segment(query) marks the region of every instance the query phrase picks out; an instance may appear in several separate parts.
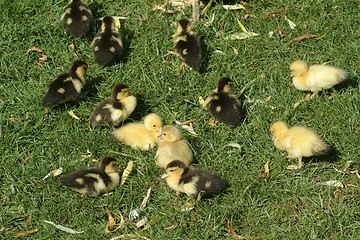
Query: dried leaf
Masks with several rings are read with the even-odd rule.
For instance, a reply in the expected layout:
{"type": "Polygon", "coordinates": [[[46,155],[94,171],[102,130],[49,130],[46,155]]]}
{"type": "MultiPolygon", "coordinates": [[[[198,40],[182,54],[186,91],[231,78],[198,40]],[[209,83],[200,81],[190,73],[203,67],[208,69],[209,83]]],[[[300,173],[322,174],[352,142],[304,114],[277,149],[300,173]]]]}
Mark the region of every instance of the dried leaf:
{"type": "Polygon", "coordinates": [[[239,152],[241,151],[241,147],[240,144],[236,143],[230,143],[224,146],[227,147],[228,146],[238,148],[239,152]]]}
{"type": "Polygon", "coordinates": [[[243,10],[247,11],[245,7],[241,4],[236,4],[232,5],[223,5],[223,8],[227,10],[234,10],[245,9],[243,10]]]}
{"type": "Polygon", "coordinates": [[[296,24],[294,23],[289,19],[285,16],[284,17],[285,19],[288,23],[290,28],[293,29],[296,27],[296,24]]]}
{"type": "Polygon", "coordinates": [[[27,234],[32,234],[40,230],[38,229],[32,229],[34,230],[29,230],[27,231],[14,234],[16,236],[25,236],[27,234]]]}
{"type": "Polygon", "coordinates": [[[142,219],[135,224],[137,228],[138,226],[138,228],[146,224],[147,220],[148,220],[146,216],[145,218],[142,219]]]}
{"type": "Polygon", "coordinates": [[[217,125],[218,121],[214,119],[210,118],[212,119],[209,119],[207,123],[211,126],[214,127],[217,125]]]}
{"type": "MultiPolygon", "coordinates": [[[[202,16],[206,14],[211,7],[213,0],[210,0],[206,6],[202,11],[200,14],[202,16]]],[[[214,13],[213,16],[215,15],[214,13]]]]}
{"type": "Polygon", "coordinates": [[[200,118],[198,119],[194,119],[183,122],[178,125],[180,126],[190,123],[200,120],[202,119],[200,118]]]}
{"type": "Polygon", "coordinates": [[[176,120],[175,122],[180,126],[190,133],[191,134],[196,136],[197,134],[192,127],[191,127],[187,125],[183,125],[185,124],[181,125],[179,124],[183,124],[182,123],[176,120]]]}
{"type": "Polygon", "coordinates": [[[232,34],[224,38],[226,40],[240,40],[256,36],[260,35],[259,34],[252,32],[245,32],[241,33],[238,33],[232,34]]]}
{"type": "Polygon", "coordinates": [[[268,37],[271,38],[273,36],[274,32],[272,31],[271,30],[268,34],[268,37]]]}
{"type": "Polygon", "coordinates": [[[83,231],[76,231],[70,228],[62,226],[62,225],[55,224],[55,223],[50,221],[44,220],[43,221],[43,222],[53,225],[53,226],[62,231],[73,234],[81,234],[85,232],[83,231]]]}
{"type": "Polygon", "coordinates": [[[225,55],[225,53],[219,50],[215,50],[214,53],[218,53],[224,55],[225,55]]]}
{"type": "Polygon", "coordinates": [[[115,221],[110,212],[107,208],[106,206],[105,209],[108,213],[109,219],[109,224],[107,225],[107,229],[112,230],[114,228],[115,222],[115,221]]]}
{"type": "Polygon", "coordinates": [[[264,173],[262,177],[263,179],[264,177],[265,181],[266,183],[268,176],[269,178],[270,173],[269,175],[269,165],[270,159],[269,162],[268,160],[264,166],[264,170],[263,173],[264,173]]]}
{"type": "Polygon", "coordinates": [[[340,182],[335,180],[330,180],[332,181],[328,181],[320,183],[322,185],[337,187],[339,187],[343,188],[344,186],[344,184],[340,182]]]}
{"type": "Polygon", "coordinates": [[[25,163],[30,157],[31,155],[31,153],[28,157],[23,160],[21,160],[21,163],[25,163]]]}
{"type": "Polygon", "coordinates": [[[164,230],[169,230],[175,227],[176,225],[175,224],[171,226],[165,228],[164,230]]]}
{"type": "Polygon", "coordinates": [[[159,215],[156,215],[153,219],[149,221],[149,223],[142,229],[145,230],[149,229],[151,225],[154,225],[157,221],[158,223],[159,217],[159,215]]]}
{"type": "Polygon", "coordinates": [[[201,106],[202,104],[202,107],[205,101],[203,97],[201,96],[200,95],[198,99],[201,106]]]}
{"type": "Polygon", "coordinates": [[[190,211],[193,209],[194,209],[195,204],[193,203],[186,202],[184,206],[181,207],[181,211],[185,212],[190,211]]]}
{"type": "Polygon", "coordinates": [[[288,43],[288,46],[295,41],[299,41],[304,39],[313,38],[320,37],[317,35],[310,34],[307,34],[300,36],[293,39],[288,43]]]}
{"type": "MultiPolygon", "coordinates": [[[[204,24],[205,27],[209,27],[214,21],[215,17],[215,13],[214,12],[210,20],[210,21],[204,24]]],[[[202,16],[202,13],[201,14],[202,16]]]]}
{"type": "Polygon", "coordinates": [[[147,202],[150,196],[151,191],[151,187],[150,187],[147,192],[146,196],[145,196],[139,209],[141,210],[139,211],[143,211],[145,209],[146,205],[147,202]]]}
{"type": "Polygon", "coordinates": [[[68,112],[69,115],[75,119],[80,120],[80,118],[74,114],[73,110],[72,110],[68,112]]]}
{"type": "Polygon", "coordinates": [[[242,31],[247,33],[248,31],[240,21],[238,18],[237,21],[239,25],[242,30],[242,31]]]}
{"type": "Polygon", "coordinates": [[[52,22],[52,26],[53,24],[54,26],[55,22],[54,18],[51,12],[49,12],[49,17],[52,22]]]}
{"type": "Polygon", "coordinates": [[[227,217],[226,219],[227,221],[228,230],[230,234],[230,235],[238,239],[247,239],[235,233],[231,225],[230,226],[230,221],[227,217]]]}
{"type": "Polygon", "coordinates": [[[120,185],[123,185],[127,179],[133,168],[134,161],[129,161],[127,166],[122,175],[121,181],[120,185]]]}
{"type": "Polygon", "coordinates": [[[38,52],[43,53],[43,50],[39,49],[41,48],[34,47],[32,47],[28,49],[26,53],[26,54],[30,52],[30,51],[34,51],[38,52]]]}
{"type": "Polygon", "coordinates": [[[27,228],[27,227],[30,223],[30,222],[32,219],[32,214],[31,212],[25,223],[25,228],[27,228]]]}
{"type": "Polygon", "coordinates": [[[43,179],[44,180],[49,177],[52,176],[56,176],[60,175],[63,171],[63,170],[62,166],[61,168],[53,170],[46,175],[43,179]]]}

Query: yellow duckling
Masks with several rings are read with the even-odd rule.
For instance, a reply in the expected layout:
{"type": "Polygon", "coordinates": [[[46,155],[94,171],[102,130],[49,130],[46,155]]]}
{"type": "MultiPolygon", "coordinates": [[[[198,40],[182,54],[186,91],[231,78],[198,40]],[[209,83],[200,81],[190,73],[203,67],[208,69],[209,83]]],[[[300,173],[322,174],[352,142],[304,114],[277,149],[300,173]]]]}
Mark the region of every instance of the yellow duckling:
{"type": "Polygon", "coordinates": [[[102,23],[102,29],[100,33],[95,37],[91,45],[95,60],[98,64],[104,66],[112,64],[115,61],[120,58],[123,52],[123,44],[120,33],[118,32],[120,24],[120,20],[109,16],[103,18],[102,23]]]}
{"type": "Polygon", "coordinates": [[[235,95],[231,94],[233,83],[231,79],[227,77],[223,77],[218,80],[216,89],[212,91],[203,104],[207,109],[210,115],[222,122],[230,126],[235,126],[240,123],[241,119],[241,111],[239,106],[239,102],[235,95]]]}
{"type": "Polygon", "coordinates": [[[154,148],[157,142],[157,138],[160,134],[161,129],[162,125],[162,120],[159,115],[153,113],[149,113],[151,114],[146,115],[144,119],[144,123],[128,123],[121,127],[114,130],[110,135],[118,141],[130,146],[135,149],[140,148],[138,149],[146,151],[154,148]]]}
{"type": "Polygon", "coordinates": [[[99,167],[89,168],[79,170],[61,178],[60,180],[61,184],[77,192],[82,193],[86,193],[92,195],[97,196],[101,193],[107,192],[113,190],[119,183],[120,177],[117,171],[118,168],[116,159],[112,157],[106,157],[101,160],[99,167]]]}
{"type": "Polygon", "coordinates": [[[87,65],[84,61],[76,60],[72,64],[69,72],[58,75],[49,85],[42,102],[43,107],[49,107],[66,102],[71,101],[75,101],[80,95],[82,89],[85,83],[85,79],[84,76],[86,75],[87,65]]]}
{"type": "Polygon", "coordinates": [[[90,125],[93,129],[100,121],[104,119],[110,126],[117,126],[120,122],[125,120],[133,112],[136,107],[137,101],[135,96],[130,95],[129,88],[126,84],[118,84],[113,87],[112,92],[112,97],[97,105],[90,118],[90,125]]]}
{"type": "Polygon", "coordinates": [[[201,54],[201,49],[199,39],[197,35],[191,29],[191,23],[188,19],[183,19],[178,22],[177,27],[177,32],[173,36],[175,52],[187,65],[195,69],[200,69],[202,65],[201,54]]]}
{"type": "Polygon", "coordinates": [[[168,186],[172,188],[177,191],[185,193],[195,201],[200,193],[204,198],[213,194],[218,194],[227,189],[228,183],[220,177],[216,175],[212,174],[206,170],[199,167],[190,166],[186,167],[182,161],[176,160],[169,163],[166,168],[166,173],[161,177],[166,179],[168,186]]]}
{"type": "Polygon", "coordinates": [[[296,89],[303,91],[310,91],[314,94],[309,98],[313,98],[316,94],[318,92],[323,90],[328,89],[350,77],[350,73],[347,70],[327,65],[313,65],[309,67],[307,63],[300,60],[298,60],[291,63],[290,67],[290,71],[292,72],[293,79],[293,83],[296,89]]]}
{"type": "Polygon", "coordinates": [[[288,158],[298,158],[299,165],[289,165],[286,169],[300,169],[303,165],[302,161],[302,157],[307,157],[323,155],[327,153],[330,149],[330,146],[325,142],[312,130],[310,128],[304,127],[295,126],[289,129],[286,123],[282,121],[274,122],[270,128],[270,130],[273,136],[274,145],[281,150],[286,150],[288,153],[288,158]]]}
{"type": "Polygon", "coordinates": [[[182,138],[182,134],[179,128],[175,126],[171,125],[165,125],[161,130],[161,134],[159,137],[158,149],[156,153],[155,160],[160,167],[165,169],[167,165],[171,162],[175,160],[179,160],[183,162],[187,168],[192,161],[193,157],[192,152],[186,140],[182,138]]]}
{"type": "Polygon", "coordinates": [[[61,21],[62,21],[65,28],[69,31],[72,36],[77,37],[81,37],[87,34],[87,33],[90,29],[93,23],[93,17],[91,11],[88,7],[84,2],[83,0],[71,0],[70,4],[66,7],[61,17],[61,21]]]}

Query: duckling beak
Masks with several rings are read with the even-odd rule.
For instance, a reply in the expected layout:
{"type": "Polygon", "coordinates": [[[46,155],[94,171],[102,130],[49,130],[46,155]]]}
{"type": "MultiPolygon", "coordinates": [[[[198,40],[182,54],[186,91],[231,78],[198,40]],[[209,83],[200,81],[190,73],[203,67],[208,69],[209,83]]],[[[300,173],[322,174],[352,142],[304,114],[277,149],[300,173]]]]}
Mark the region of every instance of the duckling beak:
{"type": "Polygon", "coordinates": [[[161,133],[162,129],[163,128],[159,128],[158,131],[159,132],[161,133]]]}
{"type": "Polygon", "coordinates": [[[159,139],[163,139],[163,137],[161,133],[159,136],[156,137],[159,139]]]}
{"type": "Polygon", "coordinates": [[[161,178],[165,178],[169,176],[167,172],[165,172],[161,177],[161,178]]]}

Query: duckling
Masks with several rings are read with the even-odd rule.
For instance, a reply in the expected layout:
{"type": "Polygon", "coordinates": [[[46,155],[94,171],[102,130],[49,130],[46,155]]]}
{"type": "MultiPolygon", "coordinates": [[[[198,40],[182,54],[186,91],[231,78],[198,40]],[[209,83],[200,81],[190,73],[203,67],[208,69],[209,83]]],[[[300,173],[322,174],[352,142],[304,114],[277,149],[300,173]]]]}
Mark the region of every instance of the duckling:
{"type": "Polygon", "coordinates": [[[183,19],[178,22],[177,27],[177,32],[173,36],[174,46],[176,55],[182,59],[186,64],[196,70],[202,68],[201,51],[200,44],[198,36],[191,30],[191,23],[188,19],[183,19]]]}
{"type": "Polygon", "coordinates": [[[89,168],[79,170],[61,178],[60,180],[61,184],[77,192],[82,193],[86,193],[92,195],[97,196],[101,193],[107,192],[113,190],[119,183],[120,177],[117,171],[118,168],[116,159],[112,157],[106,157],[101,160],[99,167],[89,168]]]}
{"type": "Polygon", "coordinates": [[[84,61],[78,60],[73,62],[68,73],[64,73],[59,75],[50,83],[46,92],[43,99],[42,104],[45,107],[51,107],[58,104],[64,103],[70,101],[75,101],[80,95],[82,89],[85,83],[85,79],[84,76],[86,75],[87,65],[84,61]]]}
{"type": "Polygon", "coordinates": [[[95,37],[91,45],[95,60],[98,64],[104,66],[109,65],[119,58],[123,52],[123,44],[120,33],[118,32],[120,24],[120,20],[109,16],[103,18],[102,23],[102,29],[100,33],[95,37]]]}
{"type": "Polygon", "coordinates": [[[324,155],[330,150],[330,146],[325,142],[310,128],[304,127],[295,126],[289,129],[286,123],[282,121],[274,122],[270,128],[270,130],[273,136],[274,145],[281,150],[286,150],[288,153],[288,158],[298,158],[299,165],[289,165],[286,169],[300,169],[303,165],[302,161],[302,157],[307,157],[324,155]]]}
{"type": "Polygon", "coordinates": [[[233,81],[227,77],[223,77],[218,80],[216,89],[212,91],[203,104],[207,109],[210,115],[222,122],[223,122],[231,127],[235,126],[240,123],[241,117],[241,113],[238,100],[235,95],[230,93],[232,89],[233,81]]]}
{"type": "Polygon", "coordinates": [[[200,195],[206,197],[214,194],[218,194],[225,190],[228,186],[228,183],[219,176],[213,174],[204,169],[197,167],[192,166],[186,167],[182,161],[176,160],[169,163],[166,168],[166,173],[161,177],[166,179],[168,186],[172,188],[177,191],[185,193],[191,198],[196,201],[199,193],[203,195],[200,195]]]}
{"type": "Polygon", "coordinates": [[[157,138],[159,138],[158,149],[156,153],[155,160],[160,167],[165,169],[170,162],[174,160],[179,160],[184,163],[186,167],[192,162],[193,156],[192,152],[186,140],[182,138],[182,134],[179,128],[173,125],[165,125],[161,130],[161,135],[157,138]]]}
{"type": "Polygon", "coordinates": [[[100,121],[104,119],[110,126],[117,126],[120,122],[125,120],[133,112],[136,107],[137,101],[135,96],[129,94],[129,87],[125,84],[118,84],[113,87],[112,92],[112,97],[97,105],[90,118],[90,125],[93,129],[100,121]]]}
{"type": "Polygon", "coordinates": [[[71,35],[75,37],[81,37],[85,35],[86,35],[93,23],[93,17],[91,11],[88,7],[84,2],[83,0],[71,0],[70,4],[66,7],[61,17],[61,21],[62,21],[65,28],[67,28],[71,35]]]}
{"type": "Polygon", "coordinates": [[[313,92],[312,96],[309,98],[313,98],[316,94],[318,92],[323,90],[328,89],[350,77],[350,73],[347,70],[327,65],[313,65],[309,68],[307,63],[300,60],[298,60],[291,63],[290,67],[290,71],[292,72],[293,79],[293,83],[296,89],[303,91],[309,91],[313,92]]]}
{"type": "Polygon", "coordinates": [[[159,115],[153,113],[149,113],[151,114],[146,115],[144,119],[144,123],[128,123],[121,127],[114,130],[110,135],[118,141],[130,146],[135,149],[140,148],[138,149],[146,151],[154,148],[157,142],[157,138],[160,134],[162,125],[162,120],[159,115]]]}

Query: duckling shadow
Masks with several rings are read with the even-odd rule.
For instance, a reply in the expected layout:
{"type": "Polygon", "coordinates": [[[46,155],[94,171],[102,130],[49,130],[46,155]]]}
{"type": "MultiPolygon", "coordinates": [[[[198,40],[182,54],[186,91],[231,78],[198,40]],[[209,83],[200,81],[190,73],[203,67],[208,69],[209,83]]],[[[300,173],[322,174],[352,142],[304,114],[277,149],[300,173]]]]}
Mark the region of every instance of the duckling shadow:
{"type": "Polygon", "coordinates": [[[339,84],[335,85],[334,88],[336,90],[342,90],[342,89],[351,87],[352,88],[358,88],[359,84],[358,82],[358,78],[356,77],[350,77],[350,78],[344,81],[339,84]]]}
{"type": "Polygon", "coordinates": [[[319,156],[307,157],[303,157],[303,161],[306,163],[312,161],[316,163],[325,163],[323,162],[333,163],[337,162],[340,156],[340,152],[331,145],[330,144],[330,148],[327,153],[319,156]]]}
{"type": "Polygon", "coordinates": [[[130,116],[132,120],[139,121],[148,113],[152,112],[148,110],[150,110],[150,105],[146,102],[141,94],[137,94],[136,96],[137,100],[137,104],[135,109],[131,116],[130,116]]]}
{"type": "Polygon", "coordinates": [[[203,39],[206,37],[200,36],[200,44],[202,59],[202,65],[200,69],[197,71],[201,74],[207,72],[206,69],[207,64],[208,66],[209,59],[208,46],[204,43],[203,39]]]}
{"type": "Polygon", "coordinates": [[[96,1],[93,2],[91,2],[88,6],[90,9],[92,13],[94,20],[93,24],[90,30],[90,31],[93,37],[94,36],[98,33],[97,32],[98,28],[95,27],[100,23],[101,26],[101,22],[100,20],[96,20],[98,19],[104,16],[104,15],[103,11],[99,12],[99,9],[105,9],[102,3],[99,3],[96,1]]]}
{"type": "Polygon", "coordinates": [[[126,28],[124,28],[122,32],[121,30],[121,33],[123,41],[123,53],[121,57],[117,60],[116,59],[115,63],[120,62],[124,62],[125,64],[128,60],[131,52],[130,47],[130,45],[134,37],[134,32],[126,28]]]}
{"type": "Polygon", "coordinates": [[[87,96],[88,97],[92,98],[97,96],[98,94],[97,87],[100,86],[103,81],[103,78],[99,77],[95,77],[88,80],[89,84],[85,84],[83,92],[84,92],[81,97],[87,96]]]}

